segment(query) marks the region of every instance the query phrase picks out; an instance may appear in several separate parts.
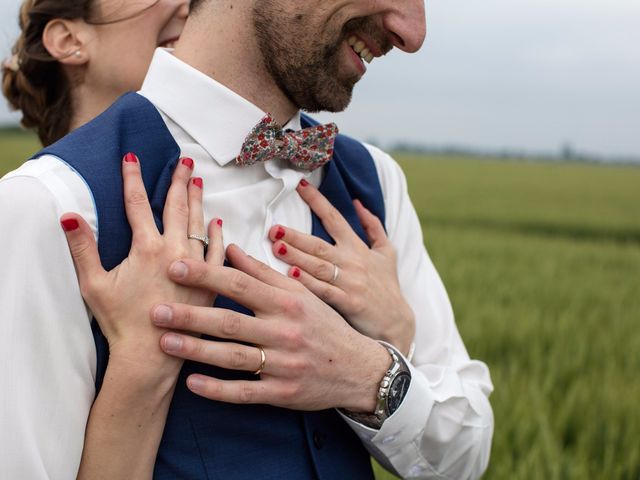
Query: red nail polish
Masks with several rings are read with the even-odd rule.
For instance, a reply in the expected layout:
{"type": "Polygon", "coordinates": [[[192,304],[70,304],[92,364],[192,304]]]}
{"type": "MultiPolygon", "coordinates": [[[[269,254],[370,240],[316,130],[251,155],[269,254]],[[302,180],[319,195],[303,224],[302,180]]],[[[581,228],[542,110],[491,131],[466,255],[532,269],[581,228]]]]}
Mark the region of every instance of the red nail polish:
{"type": "Polygon", "coordinates": [[[198,177],[192,179],[192,183],[197,187],[201,189],[203,188],[203,179],[198,177]]]}
{"type": "Polygon", "coordinates": [[[73,231],[79,228],[79,222],[75,219],[67,219],[62,221],[61,220],[61,225],[64,231],[68,232],[73,231]]]}
{"type": "Polygon", "coordinates": [[[301,274],[301,272],[299,268],[295,267],[292,271],[292,276],[295,278],[299,278],[301,274]]]}
{"type": "Polygon", "coordinates": [[[300,186],[304,187],[308,186],[309,182],[307,180],[303,179],[299,182],[300,186]]]}
{"type": "Polygon", "coordinates": [[[128,163],[137,163],[138,161],[138,160],[135,154],[131,153],[127,153],[124,157],[124,161],[128,163]]]}
{"type": "Polygon", "coordinates": [[[216,223],[217,223],[218,226],[222,227],[223,225],[223,221],[222,219],[218,219],[216,223]]]}
{"type": "Polygon", "coordinates": [[[287,251],[286,245],[282,244],[279,249],[278,252],[279,255],[286,255],[287,251]]]}
{"type": "Polygon", "coordinates": [[[285,231],[282,227],[278,227],[275,237],[277,240],[282,239],[285,235],[285,231]]]}
{"type": "Polygon", "coordinates": [[[193,169],[194,163],[194,161],[190,158],[183,158],[181,163],[190,169],[193,169]]]}

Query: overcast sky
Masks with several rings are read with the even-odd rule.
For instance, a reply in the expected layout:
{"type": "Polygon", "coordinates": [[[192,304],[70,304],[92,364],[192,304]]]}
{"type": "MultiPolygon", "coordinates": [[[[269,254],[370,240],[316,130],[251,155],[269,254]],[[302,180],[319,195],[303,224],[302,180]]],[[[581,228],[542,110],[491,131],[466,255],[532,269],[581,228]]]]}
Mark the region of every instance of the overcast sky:
{"type": "MultiPolygon", "coordinates": [[[[347,112],[336,117],[343,132],[386,145],[399,141],[432,145],[456,145],[481,148],[507,148],[555,152],[566,142],[577,150],[606,155],[640,155],[640,0],[427,0],[428,40],[419,54],[410,55],[398,52],[374,61],[364,79],[356,89],[354,100],[347,112]]],[[[6,56],[17,32],[16,19],[19,0],[0,0],[0,56],[6,56]]],[[[0,121],[8,121],[12,118],[3,103],[0,107],[0,121]]]]}

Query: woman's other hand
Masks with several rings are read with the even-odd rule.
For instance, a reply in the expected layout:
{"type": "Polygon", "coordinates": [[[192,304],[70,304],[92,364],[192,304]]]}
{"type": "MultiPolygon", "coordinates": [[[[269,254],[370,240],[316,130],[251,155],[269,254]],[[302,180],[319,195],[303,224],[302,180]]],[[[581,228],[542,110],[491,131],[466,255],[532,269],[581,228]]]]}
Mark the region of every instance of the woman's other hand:
{"type": "Polygon", "coordinates": [[[387,341],[408,355],[415,333],[415,318],[411,308],[402,295],[397,274],[396,254],[379,219],[363,206],[358,200],[354,200],[354,206],[371,245],[371,248],[359,238],[341,214],[314,186],[303,180],[296,190],[319,218],[329,234],[336,242],[335,246],[319,238],[279,225],[272,227],[269,233],[275,255],[290,265],[289,276],[298,280],[316,295],[337,310],[360,332],[374,339],[387,341]]]}
{"type": "MultiPolygon", "coordinates": [[[[164,331],[153,326],[150,318],[153,305],[169,301],[180,302],[209,307],[214,299],[211,293],[178,285],[168,279],[168,267],[177,259],[184,258],[203,259],[205,246],[200,240],[188,239],[188,234],[205,235],[202,205],[203,184],[201,178],[191,178],[194,164],[190,158],[181,159],[175,170],[166,200],[163,218],[164,233],[160,234],[155,223],[142,179],[139,159],[133,154],[127,154],[122,161],[125,209],[133,233],[130,254],[120,265],[107,273],[101,265],[95,238],[88,224],[78,214],[68,213],[60,218],[76,268],[82,294],[109,343],[110,357],[117,356],[137,363],[142,359],[149,367],[160,362],[165,365],[170,357],[164,355],[159,348],[159,340],[164,331]]],[[[208,226],[210,242],[206,256],[207,263],[222,265],[224,261],[221,220],[215,218],[208,226]]],[[[179,362],[174,373],[181,367],[179,362]]]]}

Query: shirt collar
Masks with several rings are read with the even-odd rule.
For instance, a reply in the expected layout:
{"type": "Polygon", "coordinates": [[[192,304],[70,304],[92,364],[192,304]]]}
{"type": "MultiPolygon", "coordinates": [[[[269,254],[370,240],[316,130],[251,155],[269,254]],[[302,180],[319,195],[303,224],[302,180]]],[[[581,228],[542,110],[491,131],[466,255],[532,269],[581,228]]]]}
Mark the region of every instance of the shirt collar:
{"type": "MultiPolygon", "coordinates": [[[[207,152],[219,165],[224,166],[235,158],[239,153],[246,137],[267,113],[228,88],[177,58],[167,50],[159,48],[155,53],[145,80],[139,93],[148,99],[164,114],[179,126],[207,151],[207,152]]],[[[300,130],[300,112],[297,112],[284,128],[295,130],[300,130]]]]}

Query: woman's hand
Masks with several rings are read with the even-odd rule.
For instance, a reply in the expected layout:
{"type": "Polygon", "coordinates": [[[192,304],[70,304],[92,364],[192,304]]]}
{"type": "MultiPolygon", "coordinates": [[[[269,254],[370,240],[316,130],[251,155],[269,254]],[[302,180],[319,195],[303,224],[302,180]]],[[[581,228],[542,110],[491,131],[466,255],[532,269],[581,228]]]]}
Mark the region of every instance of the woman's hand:
{"type": "MultiPolygon", "coordinates": [[[[152,478],[156,456],[182,360],[164,354],[159,347],[160,338],[165,331],[154,326],[151,321],[153,306],[161,302],[178,301],[199,305],[211,305],[215,294],[199,289],[180,286],[169,279],[169,267],[174,260],[184,257],[202,260],[204,253],[202,241],[187,239],[188,234],[202,235],[204,231],[202,207],[202,178],[191,178],[194,164],[192,159],[182,159],[176,167],[166,200],[163,218],[164,233],[160,234],[155,224],[141,175],[139,159],[133,154],[127,154],[122,161],[125,209],[133,234],[130,255],[117,267],[108,272],[102,267],[94,237],[89,225],[77,214],[69,213],[62,216],[61,221],[77,271],[81,292],[109,343],[109,360],[102,387],[93,404],[87,424],[83,454],[78,475],[79,479],[111,478],[152,478]]],[[[220,219],[210,223],[208,233],[211,240],[205,262],[214,265],[223,265],[224,256],[220,219]]]]}
{"type": "MultiPolygon", "coordinates": [[[[202,208],[202,178],[192,178],[193,160],[186,158],[181,160],[176,167],[166,200],[163,218],[164,233],[160,234],[155,224],[145,188],[141,176],[140,163],[135,155],[129,153],[122,161],[125,208],[133,234],[130,255],[119,265],[108,273],[101,265],[95,240],[89,226],[78,214],[66,213],[61,219],[76,268],[82,294],[109,343],[111,361],[115,355],[120,360],[124,359],[137,367],[148,366],[150,370],[161,365],[166,367],[171,358],[162,353],[158,345],[163,331],[153,326],[150,319],[152,306],[158,303],[171,301],[210,306],[213,301],[213,293],[177,285],[168,278],[168,268],[175,259],[184,258],[203,259],[204,245],[199,240],[187,239],[188,234],[201,235],[205,233],[202,208]]],[[[221,220],[214,220],[209,224],[208,233],[210,243],[206,257],[208,263],[222,266],[224,259],[221,220]]],[[[178,373],[181,363],[175,363],[174,374],[178,373]]],[[[161,373],[167,376],[168,370],[161,373]]]]}
{"type": "Polygon", "coordinates": [[[415,333],[415,320],[413,312],[401,293],[397,272],[396,254],[379,219],[363,206],[358,200],[354,201],[355,208],[370,242],[371,249],[360,239],[337,209],[312,185],[303,180],[298,187],[298,193],[320,219],[326,230],[336,242],[334,246],[316,237],[279,225],[273,226],[268,235],[273,243],[273,251],[276,256],[290,265],[289,276],[298,280],[316,295],[337,310],[360,332],[374,339],[387,341],[405,353],[409,352],[415,333]]]}

